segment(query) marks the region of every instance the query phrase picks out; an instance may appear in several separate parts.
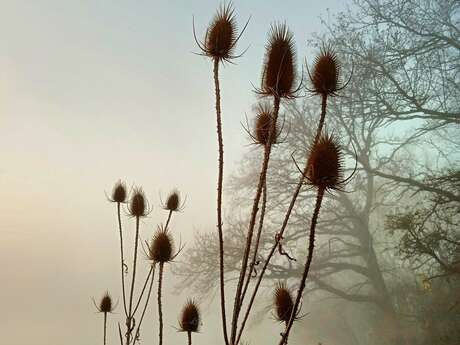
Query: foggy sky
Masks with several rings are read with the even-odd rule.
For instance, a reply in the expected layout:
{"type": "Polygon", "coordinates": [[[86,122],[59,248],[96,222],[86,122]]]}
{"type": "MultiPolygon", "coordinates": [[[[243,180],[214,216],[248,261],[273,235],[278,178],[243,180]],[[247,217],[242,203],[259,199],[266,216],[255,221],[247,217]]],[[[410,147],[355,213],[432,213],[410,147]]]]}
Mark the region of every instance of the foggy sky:
{"type": "MultiPolygon", "coordinates": [[[[188,196],[186,209],[173,219],[172,228],[175,239],[190,243],[195,230],[212,231],[215,225],[215,186],[217,166],[214,102],[210,60],[192,54],[197,51],[192,34],[192,14],[201,36],[220,2],[214,1],[0,1],[0,247],[0,260],[2,267],[0,294],[0,323],[1,343],[11,345],[102,344],[102,316],[96,313],[90,297],[99,298],[107,288],[117,300],[119,296],[119,253],[115,206],[107,202],[105,195],[119,177],[132,185],[143,185],[154,211],[142,224],[141,237],[147,239],[166,214],[159,206],[159,198],[175,186],[188,196]]],[[[287,7],[283,1],[234,1],[240,26],[252,14],[252,19],[236,51],[249,50],[235,65],[228,65],[221,70],[221,77],[226,176],[230,175],[242,153],[248,150],[246,138],[240,124],[256,99],[251,84],[258,85],[267,32],[272,21],[286,21],[294,33],[300,63],[308,51],[306,43],[313,32],[322,30],[319,16],[328,17],[327,7],[334,12],[344,7],[340,0],[324,0],[320,2],[290,1],[287,7]]],[[[176,334],[177,314],[186,295],[173,298],[165,293],[165,344],[184,342],[184,334],[176,334]]],[[[205,310],[203,332],[196,339],[196,344],[221,343],[220,324],[213,307],[205,310]]],[[[150,314],[144,325],[144,343],[156,343],[157,327],[150,314]]],[[[278,335],[275,328],[256,339],[263,341],[278,335]]],[[[173,278],[168,267],[165,276],[168,292],[173,284],[173,278]]],[[[115,328],[109,328],[109,344],[117,343],[115,328]]],[[[133,220],[126,222],[126,237],[133,236],[133,220]]],[[[109,321],[120,320],[120,313],[109,317],[109,321]]]]}

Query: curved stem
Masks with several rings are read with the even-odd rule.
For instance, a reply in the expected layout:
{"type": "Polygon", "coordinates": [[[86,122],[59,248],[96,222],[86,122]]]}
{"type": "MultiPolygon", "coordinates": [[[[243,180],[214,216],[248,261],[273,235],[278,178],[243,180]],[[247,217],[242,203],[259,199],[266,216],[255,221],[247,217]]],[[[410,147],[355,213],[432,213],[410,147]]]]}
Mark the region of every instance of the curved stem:
{"type": "Polygon", "coordinates": [[[103,344],[106,345],[106,336],[107,320],[107,314],[108,313],[104,312],[104,333],[103,331],[104,336],[104,340],[103,344]]]}
{"type": "Polygon", "coordinates": [[[286,326],[286,329],[279,343],[279,345],[287,344],[287,340],[294,321],[296,317],[304,289],[305,289],[306,283],[313,256],[315,236],[315,232],[321,206],[322,201],[324,194],[324,188],[319,188],[317,194],[316,203],[310,226],[309,243],[307,259],[305,264],[304,271],[302,276],[301,281],[297,294],[295,303],[291,314],[290,319],[286,326]]]}
{"type": "Polygon", "coordinates": [[[159,277],[158,284],[158,303],[159,323],[159,345],[162,345],[163,341],[163,319],[162,308],[161,293],[162,287],[163,273],[164,263],[160,263],[159,277]]]}
{"type": "Polygon", "coordinates": [[[224,248],[223,241],[222,218],[222,213],[223,169],[224,162],[223,155],[223,142],[220,99],[220,88],[218,75],[219,65],[219,60],[214,58],[214,66],[213,70],[215,89],[215,105],[216,111],[217,133],[218,140],[219,162],[218,170],[217,193],[217,225],[219,241],[219,257],[220,279],[221,314],[222,318],[222,324],[225,344],[229,345],[227,331],[226,310],[225,306],[224,269],[224,248]]]}
{"type": "Polygon", "coordinates": [[[235,341],[237,329],[237,325],[241,303],[241,296],[244,279],[246,275],[248,260],[252,243],[252,239],[261,195],[264,184],[265,184],[269,161],[272,144],[272,138],[275,134],[276,126],[280,104],[280,97],[274,97],[273,123],[270,127],[269,135],[265,146],[263,163],[259,177],[258,185],[254,199],[248,231],[246,241],[246,245],[243,257],[241,270],[235,297],[231,333],[231,344],[235,344],[235,341]]]}
{"type": "Polygon", "coordinates": [[[139,217],[136,217],[136,225],[135,244],[134,253],[133,266],[133,270],[131,283],[130,296],[128,314],[128,318],[127,325],[128,329],[127,336],[127,340],[126,344],[128,345],[130,344],[132,329],[133,327],[131,326],[133,314],[132,313],[132,309],[135,281],[136,272],[137,264],[138,239],[139,237],[139,217]]]}
{"type": "Polygon", "coordinates": [[[155,267],[155,265],[152,265],[152,274],[150,278],[150,283],[148,292],[146,300],[140,319],[136,329],[136,331],[134,334],[135,336],[134,341],[134,345],[138,340],[139,333],[140,331],[140,327],[143,321],[146,310],[147,309],[152,290],[154,281],[155,267]]]}
{"type": "Polygon", "coordinates": [[[125,267],[124,259],[123,238],[122,228],[121,217],[121,206],[119,202],[117,204],[117,211],[118,221],[120,240],[120,250],[121,256],[120,254],[121,262],[121,276],[122,290],[122,294],[124,310],[126,317],[128,317],[128,315],[126,303],[125,280],[125,272],[124,265],[125,267]]]}

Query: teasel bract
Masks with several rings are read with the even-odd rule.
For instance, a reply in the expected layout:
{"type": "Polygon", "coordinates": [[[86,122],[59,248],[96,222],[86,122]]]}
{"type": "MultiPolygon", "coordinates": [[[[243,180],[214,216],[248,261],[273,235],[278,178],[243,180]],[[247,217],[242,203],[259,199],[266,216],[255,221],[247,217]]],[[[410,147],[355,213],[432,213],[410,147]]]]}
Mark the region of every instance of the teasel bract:
{"type": "Polygon", "coordinates": [[[223,151],[223,142],[221,112],[220,86],[219,79],[219,64],[222,62],[228,62],[242,55],[235,55],[234,52],[236,45],[249,23],[249,19],[239,34],[237,32],[236,22],[235,18],[233,5],[230,1],[228,4],[223,4],[219,9],[206,30],[206,34],[204,40],[200,42],[196,36],[194,24],[193,31],[195,40],[203,56],[210,57],[213,61],[213,70],[215,93],[215,101],[219,162],[217,184],[217,226],[219,241],[219,264],[220,294],[222,325],[225,344],[229,345],[227,330],[225,305],[224,270],[224,252],[222,222],[222,201],[223,179],[223,168],[224,164],[223,151]]]}
{"type": "Polygon", "coordinates": [[[198,332],[201,324],[201,314],[196,302],[192,299],[188,299],[181,312],[179,320],[180,331],[187,333],[188,339],[188,344],[191,345],[192,343],[191,334],[198,332]]]}

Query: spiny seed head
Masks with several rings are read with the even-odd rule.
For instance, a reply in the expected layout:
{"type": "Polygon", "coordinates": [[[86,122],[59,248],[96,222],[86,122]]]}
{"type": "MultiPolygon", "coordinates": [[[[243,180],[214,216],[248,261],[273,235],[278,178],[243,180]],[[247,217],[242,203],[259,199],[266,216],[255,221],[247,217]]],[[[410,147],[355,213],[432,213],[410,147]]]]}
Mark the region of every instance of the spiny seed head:
{"type": "Polygon", "coordinates": [[[144,191],[139,187],[135,188],[134,189],[130,200],[129,207],[129,211],[132,216],[137,217],[144,217],[146,216],[148,211],[147,208],[147,202],[146,200],[144,191]]]}
{"type": "Polygon", "coordinates": [[[174,243],[172,238],[168,232],[168,229],[165,229],[160,226],[155,233],[151,241],[149,248],[149,259],[156,263],[165,263],[171,261],[173,258],[174,243]]]}
{"type": "Polygon", "coordinates": [[[276,287],[274,294],[274,303],[276,311],[276,317],[278,321],[285,322],[289,322],[294,306],[294,301],[291,293],[284,282],[279,282],[276,287]]]}
{"type": "Polygon", "coordinates": [[[193,299],[189,299],[183,308],[180,316],[179,323],[181,331],[188,332],[198,332],[200,324],[200,312],[197,305],[193,299]]]}
{"type": "Polygon", "coordinates": [[[112,300],[110,295],[107,291],[101,299],[99,305],[99,311],[103,313],[111,313],[113,310],[112,300]]]}
{"type": "Polygon", "coordinates": [[[169,194],[167,198],[166,203],[164,206],[165,211],[166,210],[173,211],[179,211],[181,204],[180,206],[181,201],[180,192],[176,189],[169,194]]]}
{"type": "Polygon", "coordinates": [[[334,136],[326,134],[321,135],[321,136],[316,144],[314,144],[310,150],[307,165],[307,178],[311,184],[319,188],[326,189],[338,189],[343,181],[343,153],[334,136]]]}
{"type": "Polygon", "coordinates": [[[340,91],[340,70],[341,68],[340,63],[334,50],[329,46],[321,47],[320,54],[316,58],[314,64],[312,73],[310,77],[313,87],[313,92],[317,94],[334,96],[339,89],[340,91]]]}
{"type": "Polygon", "coordinates": [[[127,196],[127,192],[125,183],[120,180],[114,185],[112,192],[111,199],[111,201],[118,203],[124,203],[126,200],[127,196]]]}
{"type": "MultiPolygon", "coordinates": [[[[274,120],[273,112],[271,107],[266,103],[259,103],[256,108],[256,114],[254,134],[254,138],[257,144],[266,145],[269,139],[270,130],[273,124],[274,120]]],[[[271,137],[271,144],[277,143],[277,138],[279,134],[278,129],[277,123],[276,122],[273,129],[273,133],[271,137]]]]}
{"type": "Polygon", "coordinates": [[[231,3],[221,5],[214,17],[206,32],[206,37],[204,43],[204,53],[208,56],[218,60],[225,60],[231,58],[237,40],[236,31],[236,24],[234,14],[234,9],[231,3]]]}
{"type": "Polygon", "coordinates": [[[269,36],[269,41],[266,47],[265,61],[263,67],[261,93],[265,95],[270,95],[280,97],[292,97],[294,92],[294,85],[296,78],[296,73],[295,68],[296,60],[293,36],[285,24],[272,24],[269,36]]]}

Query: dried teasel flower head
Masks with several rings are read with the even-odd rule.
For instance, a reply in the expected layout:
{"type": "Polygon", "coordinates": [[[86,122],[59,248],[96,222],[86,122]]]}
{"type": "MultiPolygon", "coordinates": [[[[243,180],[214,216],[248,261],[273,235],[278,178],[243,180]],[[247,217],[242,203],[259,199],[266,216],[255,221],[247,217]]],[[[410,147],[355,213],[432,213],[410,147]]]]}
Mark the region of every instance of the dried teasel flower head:
{"type": "Polygon", "coordinates": [[[346,85],[341,85],[340,77],[341,71],[341,65],[336,53],[330,45],[321,47],[319,55],[315,59],[312,72],[310,75],[310,79],[313,87],[310,91],[316,94],[327,96],[334,96],[346,85]]]}
{"type": "Polygon", "coordinates": [[[126,184],[120,180],[115,183],[115,184],[112,190],[111,196],[109,200],[113,202],[120,203],[122,203],[126,202],[127,194],[126,184]]]}
{"type": "Polygon", "coordinates": [[[179,322],[180,330],[189,333],[194,332],[198,332],[201,322],[201,318],[199,309],[196,303],[193,299],[189,299],[184,306],[182,310],[180,315],[179,322]]]}
{"type": "Polygon", "coordinates": [[[236,44],[244,31],[249,21],[248,21],[239,35],[237,33],[237,28],[234,11],[234,7],[230,1],[229,3],[221,5],[207,28],[205,38],[203,42],[199,42],[196,37],[194,29],[195,40],[197,44],[202,52],[202,55],[212,58],[218,61],[228,61],[238,57],[233,54],[236,44]]]}
{"type": "Polygon", "coordinates": [[[253,138],[255,142],[262,145],[266,145],[269,140],[271,127],[274,126],[272,135],[270,139],[271,144],[275,144],[280,133],[278,127],[277,123],[274,123],[275,119],[274,118],[273,111],[270,105],[266,103],[259,103],[256,107],[256,114],[255,123],[254,134],[253,138]]]}
{"type": "Polygon", "coordinates": [[[129,206],[128,209],[130,214],[134,217],[138,217],[138,218],[147,216],[148,212],[149,212],[148,207],[148,203],[146,199],[145,194],[142,188],[138,187],[137,187],[133,189],[132,195],[129,202],[129,206]]]}
{"type": "Polygon", "coordinates": [[[341,148],[336,139],[333,135],[329,135],[326,133],[321,135],[317,143],[310,148],[309,155],[307,162],[307,173],[306,177],[309,183],[320,189],[327,190],[331,189],[336,190],[341,190],[341,188],[347,180],[343,180],[343,153],[341,148]]]}
{"type": "Polygon", "coordinates": [[[289,290],[284,282],[278,282],[278,283],[275,289],[274,296],[274,304],[276,315],[276,319],[281,322],[287,322],[289,321],[294,308],[294,300],[290,290],[289,290]]]}
{"type": "Polygon", "coordinates": [[[98,305],[93,301],[98,311],[102,313],[111,313],[114,309],[113,302],[112,304],[112,299],[108,291],[103,295],[98,305]]]}
{"type": "Polygon", "coordinates": [[[263,95],[269,95],[281,98],[292,98],[297,91],[294,86],[296,79],[296,54],[294,44],[293,34],[289,30],[285,24],[272,24],[269,35],[269,39],[266,47],[265,60],[263,66],[261,89],[257,92],[263,95]]]}
{"type": "Polygon", "coordinates": [[[169,193],[169,194],[163,207],[165,210],[178,212],[183,210],[186,201],[182,201],[180,192],[176,188],[169,193]]]}
{"type": "Polygon", "coordinates": [[[156,231],[152,239],[148,249],[148,255],[150,260],[154,263],[165,263],[170,261],[174,259],[175,255],[173,254],[174,248],[174,242],[171,236],[168,231],[168,229],[164,229],[163,227],[159,226],[156,231]]]}

